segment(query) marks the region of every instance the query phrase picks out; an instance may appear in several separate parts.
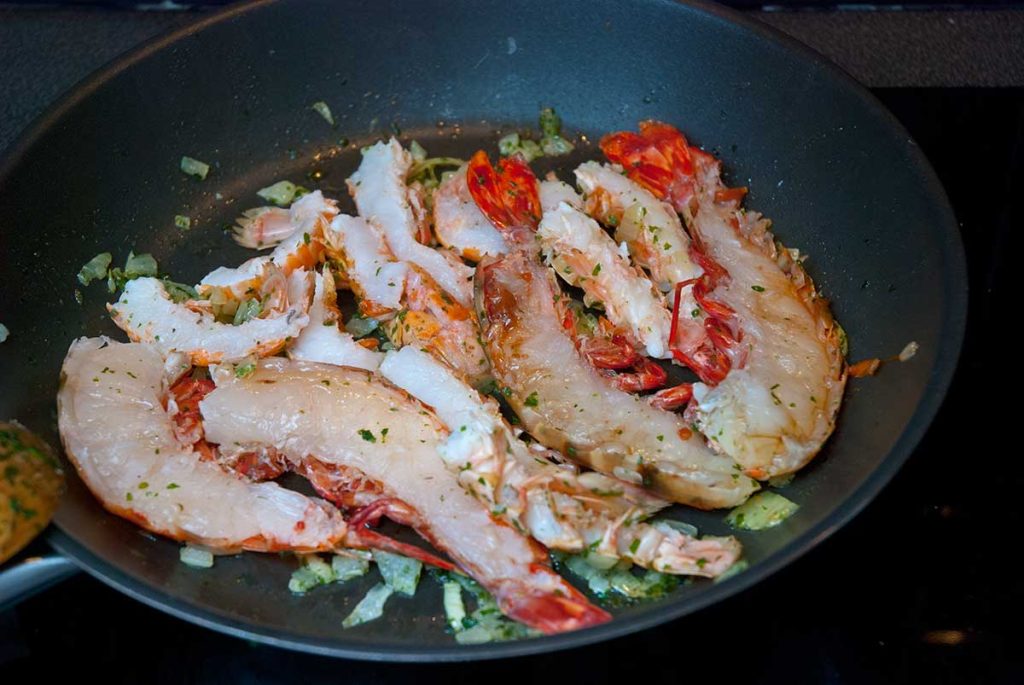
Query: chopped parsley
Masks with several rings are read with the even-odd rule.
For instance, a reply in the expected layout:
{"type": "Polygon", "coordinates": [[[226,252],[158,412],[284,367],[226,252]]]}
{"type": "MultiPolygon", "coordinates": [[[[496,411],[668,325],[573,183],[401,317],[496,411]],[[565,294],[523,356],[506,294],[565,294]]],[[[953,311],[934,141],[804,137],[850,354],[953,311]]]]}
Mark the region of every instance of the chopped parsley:
{"type": "Polygon", "coordinates": [[[367,442],[376,443],[377,441],[375,436],[370,430],[366,429],[359,429],[358,432],[362,439],[367,442]]]}

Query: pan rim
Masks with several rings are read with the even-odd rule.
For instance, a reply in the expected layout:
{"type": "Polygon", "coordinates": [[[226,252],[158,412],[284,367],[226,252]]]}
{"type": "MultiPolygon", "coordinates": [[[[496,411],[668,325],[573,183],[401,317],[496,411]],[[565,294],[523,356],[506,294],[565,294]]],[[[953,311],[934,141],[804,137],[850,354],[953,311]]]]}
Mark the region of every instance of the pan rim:
{"type": "MultiPolygon", "coordinates": [[[[252,626],[207,608],[189,603],[119,569],[62,530],[59,523],[46,534],[49,543],[103,583],[147,605],[200,626],[245,639],[318,655],[391,662],[451,662],[523,656],[577,647],[641,631],[700,610],[736,594],[768,578],[826,540],[867,506],[905,463],[937,415],[955,373],[963,343],[967,317],[966,260],[956,218],[942,184],[923,153],[898,120],[861,84],[821,54],[783,33],[736,11],[699,0],[635,0],[635,4],[667,5],[683,11],[691,10],[773,44],[858,96],[866,111],[904,143],[908,161],[942,220],[935,227],[943,260],[943,285],[947,292],[939,345],[923,395],[906,426],[878,467],[827,516],[751,569],[683,601],[650,608],[646,613],[579,631],[521,641],[479,645],[423,648],[371,643],[347,646],[335,640],[311,638],[252,626]]],[[[248,12],[257,11],[280,0],[261,0],[233,5],[200,20],[151,39],[98,69],[67,91],[16,138],[0,161],[0,186],[49,128],[106,82],[151,55],[209,27],[248,12]]]]}

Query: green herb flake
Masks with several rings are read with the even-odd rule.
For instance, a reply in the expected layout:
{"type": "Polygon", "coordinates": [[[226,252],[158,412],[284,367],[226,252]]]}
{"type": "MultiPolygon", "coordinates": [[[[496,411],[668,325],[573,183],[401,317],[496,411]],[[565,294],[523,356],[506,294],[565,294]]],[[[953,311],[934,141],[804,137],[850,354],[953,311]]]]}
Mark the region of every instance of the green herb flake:
{"type": "Polygon", "coordinates": [[[191,221],[190,217],[183,215],[175,215],[174,219],[174,223],[177,228],[184,230],[189,230],[191,227],[191,221]]]}
{"type": "Polygon", "coordinates": [[[594,267],[591,273],[594,277],[598,276],[601,271],[602,265],[599,263],[594,266],[594,267]]]}
{"type": "Polygon", "coordinates": [[[538,395],[536,391],[533,391],[524,401],[524,405],[528,407],[537,407],[539,403],[538,395]]]}
{"type": "Polygon", "coordinates": [[[765,292],[765,288],[763,286],[759,285],[752,285],[751,288],[753,290],[760,293],[761,292],[765,292]]]}
{"type": "Polygon", "coordinates": [[[238,326],[257,317],[262,312],[262,307],[259,301],[254,299],[247,299],[242,302],[236,310],[232,322],[233,325],[238,326]]]}
{"type": "Polygon", "coordinates": [[[558,136],[561,132],[562,122],[560,117],[557,113],[554,108],[548,107],[540,109],[539,120],[539,128],[544,136],[558,136]]]}
{"type": "Polygon", "coordinates": [[[366,429],[359,429],[358,433],[364,441],[372,443],[376,443],[377,441],[375,436],[370,430],[366,429]]]}
{"type": "Polygon", "coordinates": [[[253,362],[247,362],[247,363],[239,365],[235,367],[235,376],[240,379],[245,378],[253,374],[256,368],[256,364],[253,362]]]}

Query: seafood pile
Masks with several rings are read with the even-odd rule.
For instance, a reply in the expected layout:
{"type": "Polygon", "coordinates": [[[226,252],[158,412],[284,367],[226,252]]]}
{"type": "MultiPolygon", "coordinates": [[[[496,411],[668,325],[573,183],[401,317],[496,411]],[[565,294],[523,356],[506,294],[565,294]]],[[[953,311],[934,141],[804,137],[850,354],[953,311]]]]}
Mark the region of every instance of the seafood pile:
{"type": "Polygon", "coordinates": [[[266,252],[235,267],[219,267],[191,287],[118,269],[123,291],[107,310],[131,342],[86,337],[73,342],[63,365],[57,415],[65,451],[86,484],[107,509],[155,533],[218,553],[277,552],[397,555],[479,583],[504,615],[544,634],[576,630],[611,620],[610,614],[556,573],[549,552],[584,559],[596,569],[644,569],[669,576],[719,577],[735,566],[742,552],[735,537],[699,536],[693,528],[656,515],[674,503],[706,510],[741,506],[768,480],[796,472],[819,451],[833,428],[847,376],[841,331],[803,268],[801,255],[774,239],[768,219],[741,206],[746,190],[724,185],[719,161],[692,145],[672,126],[647,120],[638,131],[608,134],[599,143],[607,161],[586,161],[574,170],[575,186],[551,176],[539,180],[520,151],[493,162],[482,149],[467,161],[444,159],[451,169],[437,178],[428,161],[391,138],[363,149],[361,164],[346,182],[358,215],[341,214],[336,201],[315,190],[245,212],[234,232],[238,244],[266,252]],[[374,528],[382,518],[410,527],[436,550],[397,541],[374,528]],[[283,487],[277,479],[287,472],[306,478],[316,496],[283,487]],[[689,373],[693,381],[668,385],[672,364],[689,373]],[[354,302],[354,314],[343,316],[338,293],[354,302]]]}

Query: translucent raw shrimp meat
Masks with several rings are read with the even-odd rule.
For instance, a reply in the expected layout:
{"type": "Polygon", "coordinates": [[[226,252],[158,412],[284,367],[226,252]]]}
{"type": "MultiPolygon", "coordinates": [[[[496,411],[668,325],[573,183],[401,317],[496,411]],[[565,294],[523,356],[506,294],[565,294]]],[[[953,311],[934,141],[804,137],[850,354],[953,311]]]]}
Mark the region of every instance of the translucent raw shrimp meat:
{"type": "Polygon", "coordinates": [[[320,362],[375,371],[383,358],[383,354],[371,350],[359,344],[350,333],[340,330],[341,316],[336,304],[336,291],[333,277],[329,268],[325,267],[322,273],[315,274],[315,285],[312,305],[309,312],[309,323],[287,347],[288,358],[305,361],[320,362]]]}
{"type": "Polygon", "coordinates": [[[537,440],[599,471],[639,485],[651,487],[655,493],[674,501],[706,509],[738,505],[757,489],[757,483],[739,473],[739,467],[730,457],[712,452],[679,416],[656,408],[641,399],[614,388],[585,361],[561,326],[555,307],[556,286],[547,270],[522,251],[480,263],[477,279],[478,298],[482,319],[484,344],[496,379],[511,390],[510,402],[526,428],[537,440]]]}
{"type": "Polygon", "coordinates": [[[322,465],[357,472],[377,487],[378,493],[404,512],[405,520],[494,594],[504,613],[547,633],[576,629],[607,621],[610,615],[592,605],[548,566],[544,550],[509,526],[496,523],[482,503],[463,490],[438,456],[437,449],[448,433],[424,406],[365,371],[274,358],[261,360],[253,373],[240,378],[226,369],[213,375],[217,386],[200,404],[207,439],[223,446],[236,445],[241,451],[253,444],[271,445],[297,464],[312,459],[322,465]]]}
{"type": "Polygon", "coordinates": [[[473,269],[457,261],[448,259],[440,252],[416,240],[425,217],[419,217],[417,209],[422,203],[405,181],[412,164],[412,156],[393,138],[386,143],[379,142],[363,151],[363,158],[359,168],[346,182],[361,216],[380,228],[393,255],[399,260],[415,265],[424,271],[449,295],[465,306],[471,306],[473,269]]]}
{"type": "Polygon", "coordinates": [[[223,551],[329,550],[341,545],[348,531],[344,519],[333,506],[270,483],[251,483],[224,471],[178,437],[168,393],[169,385],[188,368],[187,357],[172,357],[167,365],[161,351],[153,345],[119,343],[103,338],[81,338],[72,344],[63,365],[58,400],[58,423],[65,452],[93,493],[108,510],[151,531],[174,539],[195,542],[223,551]]]}
{"type": "Polygon", "coordinates": [[[190,308],[189,303],[175,303],[168,294],[162,281],[155,278],[139,278],[128,282],[119,300],[108,308],[113,321],[135,342],[148,342],[165,354],[178,351],[188,353],[195,364],[204,366],[221,362],[237,360],[253,355],[268,356],[281,350],[289,339],[296,337],[309,321],[308,312],[311,302],[313,279],[309,272],[297,271],[287,280],[287,290],[276,310],[266,310],[267,318],[252,318],[238,325],[219,322],[210,311],[190,308]]]}
{"type": "Polygon", "coordinates": [[[526,532],[550,549],[597,555],[613,563],[621,559],[667,573],[715,576],[725,571],[739,557],[740,545],[734,538],[707,538],[698,540],[663,523],[646,524],[643,520],[669,504],[634,486],[595,472],[582,473],[549,450],[532,448],[516,438],[492,399],[486,399],[456,377],[446,366],[421,351],[408,347],[387,354],[380,374],[432,408],[451,433],[440,449],[441,456],[464,488],[488,504],[493,515],[526,532]]]}

